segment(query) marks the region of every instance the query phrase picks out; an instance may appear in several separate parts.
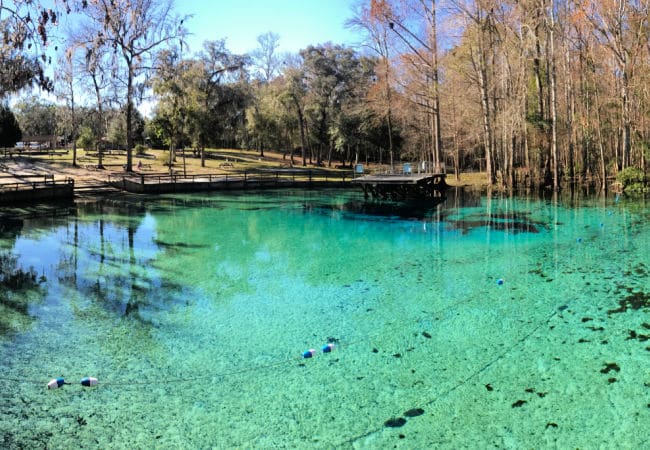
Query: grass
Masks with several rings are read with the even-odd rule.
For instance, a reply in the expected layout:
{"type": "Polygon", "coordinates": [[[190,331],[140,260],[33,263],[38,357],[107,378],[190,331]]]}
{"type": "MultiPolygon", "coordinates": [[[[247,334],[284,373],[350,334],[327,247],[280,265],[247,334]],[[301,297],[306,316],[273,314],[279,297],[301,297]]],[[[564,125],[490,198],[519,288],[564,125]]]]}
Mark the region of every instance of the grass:
{"type": "MultiPolygon", "coordinates": [[[[192,175],[238,173],[257,170],[302,169],[302,160],[299,155],[294,155],[294,165],[291,167],[289,155],[285,156],[281,153],[269,151],[265,151],[262,158],[258,151],[234,149],[206,149],[205,166],[201,166],[201,160],[199,154],[194,155],[191,151],[187,151],[184,158],[182,152],[176,155],[176,159],[172,164],[173,173],[192,175]]],[[[145,174],[167,174],[171,172],[168,165],[169,157],[169,152],[165,150],[148,149],[146,153],[142,155],[133,154],[133,170],[145,174]],[[143,166],[141,170],[136,169],[140,161],[143,166]]],[[[35,162],[54,165],[64,169],[72,168],[72,151],[65,152],[59,151],[55,154],[30,155],[26,153],[22,155],[35,162]]],[[[487,186],[485,173],[474,173],[461,173],[458,181],[451,173],[447,178],[447,183],[452,186],[468,186],[478,188],[487,186]]],[[[113,172],[122,172],[127,159],[125,152],[115,153],[104,153],[103,160],[106,174],[113,172]]],[[[77,148],[77,166],[83,168],[93,168],[95,174],[99,175],[105,171],[96,171],[98,160],[96,152],[77,148]]],[[[322,177],[340,178],[344,175],[352,176],[352,169],[339,169],[326,167],[319,167],[307,164],[306,169],[318,170],[322,177]]],[[[381,171],[387,167],[374,164],[364,164],[371,173],[381,171]]],[[[333,162],[334,167],[341,162],[333,162]]]]}

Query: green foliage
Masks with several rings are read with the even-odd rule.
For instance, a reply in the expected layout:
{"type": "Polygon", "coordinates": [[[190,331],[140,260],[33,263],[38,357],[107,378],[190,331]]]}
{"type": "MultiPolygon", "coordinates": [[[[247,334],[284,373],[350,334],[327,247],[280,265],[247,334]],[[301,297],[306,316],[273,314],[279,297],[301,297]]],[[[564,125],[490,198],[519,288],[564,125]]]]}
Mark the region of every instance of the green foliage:
{"type": "Polygon", "coordinates": [[[527,122],[539,131],[544,133],[548,133],[551,128],[551,123],[550,119],[546,119],[542,118],[538,112],[530,113],[526,116],[527,122]]]}
{"type": "Polygon", "coordinates": [[[146,152],[147,148],[145,145],[141,144],[137,144],[134,148],[135,153],[138,155],[144,155],[146,152]]]}
{"type": "Polygon", "coordinates": [[[616,178],[618,182],[622,184],[624,190],[631,192],[644,192],[648,189],[646,180],[644,172],[640,168],[636,167],[627,167],[627,168],[619,172],[616,178]]]}
{"type": "Polygon", "coordinates": [[[108,128],[107,137],[110,143],[118,147],[122,146],[126,146],[127,140],[127,134],[126,123],[125,118],[121,115],[116,115],[110,123],[108,128]]]}
{"type": "Polygon", "coordinates": [[[22,132],[20,127],[16,118],[7,105],[2,105],[0,108],[0,146],[5,148],[14,147],[16,143],[22,139],[22,132]]]}
{"type": "Polygon", "coordinates": [[[24,136],[46,136],[55,135],[57,130],[56,109],[56,105],[50,102],[45,101],[33,96],[24,99],[15,105],[16,116],[20,124],[24,136]]]}
{"type": "Polygon", "coordinates": [[[77,146],[85,149],[86,150],[95,149],[97,142],[97,137],[92,128],[86,126],[82,126],[79,133],[79,136],[76,142],[77,146]]]}
{"type": "Polygon", "coordinates": [[[162,117],[156,116],[151,120],[147,120],[145,128],[145,134],[148,140],[150,147],[156,149],[162,149],[166,148],[167,144],[165,138],[165,134],[164,125],[162,122],[162,117]]]}
{"type": "Polygon", "coordinates": [[[3,38],[0,42],[0,58],[2,69],[0,73],[0,99],[35,84],[48,91],[52,91],[53,85],[52,80],[45,75],[44,69],[49,60],[45,55],[45,47],[49,41],[48,36],[50,28],[58,25],[58,14],[53,8],[45,8],[38,2],[20,0],[22,1],[0,2],[0,14],[2,34],[3,38]],[[44,55],[39,58],[38,53],[44,55]]]}
{"type": "Polygon", "coordinates": [[[168,151],[161,151],[156,153],[156,161],[164,166],[169,166],[169,161],[170,157],[168,151]]]}
{"type": "Polygon", "coordinates": [[[0,71],[0,100],[11,94],[19,91],[30,86],[35,81],[39,80],[40,73],[40,79],[39,83],[44,84],[51,83],[39,71],[39,61],[34,58],[30,58],[20,54],[16,51],[5,46],[0,46],[0,56],[2,60],[3,67],[0,71]]]}

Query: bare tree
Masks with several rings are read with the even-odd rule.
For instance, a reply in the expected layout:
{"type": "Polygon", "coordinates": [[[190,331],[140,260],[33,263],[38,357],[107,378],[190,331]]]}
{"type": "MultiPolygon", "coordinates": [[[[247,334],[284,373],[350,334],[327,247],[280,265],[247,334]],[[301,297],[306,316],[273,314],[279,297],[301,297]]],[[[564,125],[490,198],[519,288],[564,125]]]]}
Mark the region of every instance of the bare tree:
{"type": "MultiPolygon", "coordinates": [[[[380,100],[377,106],[381,110],[380,114],[385,117],[388,134],[390,164],[392,169],[394,164],[393,120],[391,76],[392,72],[391,68],[389,50],[390,43],[389,22],[386,21],[386,17],[391,15],[388,5],[382,2],[370,1],[370,7],[361,4],[357,10],[355,16],[346,23],[349,27],[365,32],[367,39],[367,45],[380,58],[380,64],[376,70],[376,80],[380,90],[380,100]]],[[[367,100],[373,105],[373,96],[367,100]]]]}
{"type": "Polygon", "coordinates": [[[133,118],[136,96],[144,87],[141,77],[146,75],[152,67],[152,60],[157,49],[171,41],[183,39],[185,32],[183,25],[184,19],[173,14],[173,0],[97,0],[88,3],[88,7],[83,10],[95,28],[92,37],[92,47],[96,49],[103,48],[112,49],[111,60],[114,76],[120,80],[125,89],[127,149],[127,158],[126,171],[132,171],[133,129],[133,118]]]}
{"type": "Polygon", "coordinates": [[[276,51],[279,46],[280,35],[269,31],[257,37],[257,41],[260,46],[251,53],[252,60],[261,80],[267,83],[271,81],[278,74],[281,63],[280,57],[276,51]]]}
{"type": "Polygon", "coordinates": [[[75,94],[76,89],[75,82],[78,81],[75,71],[75,48],[71,47],[66,52],[59,62],[60,67],[57,78],[60,88],[57,96],[65,101],[70,115],[70,129],[67,131],[71,134],[73,155],[72,163],[73,167],[77,165],[77,149],[76,144],[78,125],[76,111],[77,103],[76,105],[75,94]]]}
{"type": "Polygon", "coordinates": [[[586,15],[592,26],[596,38],[612,55],[616,64],[615,68],[620,78],[620,93],[622,132],[622,153],[620,163],[621,169],[630,165],[631,144],[632,140],[631,105],[631,87],[636,73],[635,70],[649,41],[648,30],[650,26],[650,3],[646,1],[636,1],[622,0],[600,1],[590,0],[585,7],[586,15]]]}

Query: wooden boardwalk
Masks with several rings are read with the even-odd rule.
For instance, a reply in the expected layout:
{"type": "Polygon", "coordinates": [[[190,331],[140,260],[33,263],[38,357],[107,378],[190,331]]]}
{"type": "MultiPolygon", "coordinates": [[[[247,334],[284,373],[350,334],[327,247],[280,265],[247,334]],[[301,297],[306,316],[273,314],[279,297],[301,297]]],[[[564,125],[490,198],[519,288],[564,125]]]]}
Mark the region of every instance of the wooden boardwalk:
{"type": "Polygon", "coordinates": [[[442,197],[447,187],[445,173],[428,173],[408,174],[367,175],[355,178],[352,183],[361,185],[366,197],[372,197],[378,199],[401,200],[422,200],[442,197]]]}
{"type": "Polygon", "coordinates": [[[335,174],[323,170],[284,169],[280,170],[264,170],[232,171],[216,174],[202,174],[184,175],[180,174],[128,173],[112,174],[109,178],[109,184],[114,187],[128,192],[148,194],[201,191],[222,190],[269,189],[292,187],[301,188],[310,188],[349,187],[352,179],[349,173],[342,172],[335,174]]]}

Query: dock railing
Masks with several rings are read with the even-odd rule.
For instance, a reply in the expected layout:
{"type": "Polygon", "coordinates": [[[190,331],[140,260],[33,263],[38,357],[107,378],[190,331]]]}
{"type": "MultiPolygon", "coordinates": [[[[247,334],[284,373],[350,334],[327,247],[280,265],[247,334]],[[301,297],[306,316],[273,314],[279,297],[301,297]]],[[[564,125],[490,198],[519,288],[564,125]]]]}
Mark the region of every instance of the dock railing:
{"type": "Polygon", "coordinates": [[[50,174],[44,174],[42,175],[34,175],[22,176],[20,177],[21,181],[17,181],[10,183],[0,183],[0,192],[10,192],[24,190],[33,190],[45,188],[50,188],[54,186],[69,185],[74,187],[74,180],[67,177],[63,179],[55,179],[54,175],[50,174]]]}
{"type": "Polygon", "coordinates": [[[185,188],[191,190],[205,189],[264,188],[269,188],[291,186],[329,186],[333,187],[349,185],[354,176],[348,171],[333,171],[312,169],[258,169],[254,170],[234,171],[225,171],[221,173],[205,174],[159,173],[117,173],[109,174],[109,184],[129,191],[134,190],[145,192],[167,190],[174,191],[181,190],[185,188]]]}
{"type": "Polygon", "coordinates": [[[433,164],[427,161],[419,162],[407,162],[396,164],[391,168],[390,166],[382,166],[370,172],[366,170],[358,173],[355,171],[355,176],[371,175],[394,176],[426,175],[430,174],[433,175],[446,174],[445,163],[437,163],[433,164]]]}
{"type": "Polygon", "coordinates": [[[55,179],[53,175],[52,174],[20,177],[19,181],[15,181],[7,183],[0,183],[0,203],[5,204],[19,202],[27,202],[43,200],[62,199],[72,198],[74,194],[74,179],[70,178],[59,179],[55,179]],[[34,180],[33,178],[40,178],[34,180]]]}

